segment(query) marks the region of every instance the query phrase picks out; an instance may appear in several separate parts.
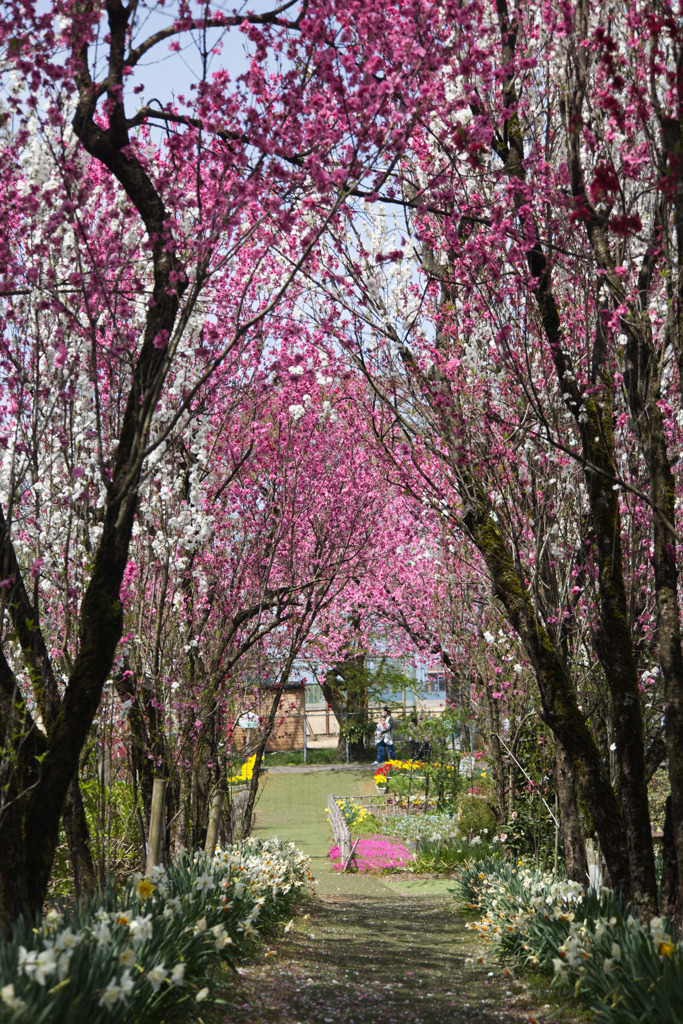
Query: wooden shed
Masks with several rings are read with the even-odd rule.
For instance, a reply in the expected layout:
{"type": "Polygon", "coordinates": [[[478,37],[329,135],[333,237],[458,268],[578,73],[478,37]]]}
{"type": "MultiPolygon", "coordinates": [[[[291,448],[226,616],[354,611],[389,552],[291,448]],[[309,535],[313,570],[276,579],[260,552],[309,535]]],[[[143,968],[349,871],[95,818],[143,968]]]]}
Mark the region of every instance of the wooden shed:
{"type": "MultiPolygon", "coordinates": [[[[266,752],[277,751],[303,750],[304,743],[305,703],[305,687],[303,683],[298,681],[293,681],[284,685],[279,707],[276,727],[266,747],[266,752]]],[[[268,686],[264,688],[262,699],[263,715],[266,718],[272,705],[274,687],[268,686]]]]}
{"type": "MultiPolygon", "coordinates": [[[[305,687],[302,682],[294,681],[284,684],[277,714],[276,726],[266,748],[267,752],[280,751],[303,750],[304,738],[305,687]]],[[[268,718],[274,697],[275,684],[264,684],[260,691],[260,705],[250,713],[242,716],[242,720],[251,719],[250,725],[255,726],[257,718],[262,722],[268,718]]],[[[258,737],[258,728],[243,728],[238,725],[234,732],[234,744],[236,749],[253,748],[258,737]]]]}

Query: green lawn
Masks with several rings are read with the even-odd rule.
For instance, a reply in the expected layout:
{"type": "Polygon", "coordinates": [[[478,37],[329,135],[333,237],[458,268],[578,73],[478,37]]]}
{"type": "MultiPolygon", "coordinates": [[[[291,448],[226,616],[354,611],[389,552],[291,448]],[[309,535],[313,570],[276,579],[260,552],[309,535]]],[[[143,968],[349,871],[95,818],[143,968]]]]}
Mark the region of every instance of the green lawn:
{"type": "Polygon", "coordinates": [[[347,770],[268,775],[258,801],[254,835],[264,837],[276,835],[283,841],[291,841],[310,856],[313,873],[318,880],[318,891],[327,894],[351,892],[369,894],[387,891],[380,877],[368,875],[340,876],[331,870],[328,854],[333,842],[332,832],[326,822],[327,795],[344,796],[365,795],[375,792],[372,769],[368,769],[356,771],[347,770]]]}

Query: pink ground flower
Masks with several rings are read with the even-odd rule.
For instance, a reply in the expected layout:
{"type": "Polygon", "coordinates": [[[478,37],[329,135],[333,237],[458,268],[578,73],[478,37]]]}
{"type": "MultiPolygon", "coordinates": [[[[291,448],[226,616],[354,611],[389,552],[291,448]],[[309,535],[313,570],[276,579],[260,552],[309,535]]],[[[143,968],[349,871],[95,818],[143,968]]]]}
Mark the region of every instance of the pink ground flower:
{"type": "MultiPolygon", "coordinates": [[[[361,837],[356,847],[354,857],[359,873],[372,873],[393,868],[404,869],[407,863],[414,860],[414,853],[401,843],[382,836],[361,837]]],[[[339,846],[334,846],[329,853],[330,859],[334,860],[341,857],[339,846]]],[[[343,864],[339,863],[333,866],[338,872],[343,864]]]]}

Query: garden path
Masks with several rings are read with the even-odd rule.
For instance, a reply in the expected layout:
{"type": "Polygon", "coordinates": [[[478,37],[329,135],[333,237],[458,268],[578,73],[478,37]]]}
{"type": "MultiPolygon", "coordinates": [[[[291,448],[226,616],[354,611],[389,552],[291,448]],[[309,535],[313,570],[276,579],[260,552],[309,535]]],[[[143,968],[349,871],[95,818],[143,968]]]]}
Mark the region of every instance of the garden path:
{"type": "MultiPolygon", "coordinates": [[[[548,1006],[537,1011],[546,994],[534,995],[505,978],[496,967],[477,962],[476,938],[450,909],[447,893],[448,881],[332,873],[327,858],[330,840],[324,813],[327,795],[358,795],[373,788],[370,768],[358,772],[320,773],[302,771],[269,776],[259,804],[255,835],[275,835],[294,842],[311,856],[314,874],[319,881],[317,897],[300,910],[289,933],[272,940],[257,957],[240,965],[238,983],[229,985],[227,1024],[386,1024],[521,1024],[530,1020],[541,1021],[548,1006]]],[[[557,1024],[570,1021],[553,1007],[557,1024]]]]}

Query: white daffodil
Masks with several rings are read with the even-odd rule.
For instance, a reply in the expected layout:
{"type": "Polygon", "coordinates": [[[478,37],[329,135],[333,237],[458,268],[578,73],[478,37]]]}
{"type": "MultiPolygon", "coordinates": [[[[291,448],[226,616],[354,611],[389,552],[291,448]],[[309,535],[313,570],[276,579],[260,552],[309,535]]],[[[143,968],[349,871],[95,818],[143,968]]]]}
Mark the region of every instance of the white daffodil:
{"type": "Polygon", "coordinates": [[[17,968],[19,972],[26,974],[27,977],[32,978],[36,968],[37,951],[33,950],[28,951],[23,945],[19,945],[17,968]]]}
{"type": "Polygon", "coordinates": [[[112,979],[105,988],[99,1001],[99,1005],[111,1011],[114,1005],[118,1002],[121,997],[121,989],[116,979],[112,979]]]}
{"type": "Polygon", "coordinates": [[[186,965],[184,962],[178,962],[171,971],[170,979],[169,979],[172,985],[179,985],[183,982],[186,965]]]}
{"type": "Polygon", "coordinates": [[[73,950],[82,940],[82,934],[76,934],[69,928],[58,933],[55,937],[53,947],[57,954],[64,952],[66,950],[73,950]]]}
{"type": "Polygon", "coordinates": [[[562,959],[558,958],[553,958],[552,962],[553,964],[554,973],[557,974],[560,978],[564,979],[567,974],[566,966],[562,959]]]}
{"type": "Polygon", "coordinates": [[[221,925],[216,925],[211,930],[215,938],[215,947],[217,952],[220,952],[225,946],[234,945],[233,939],[226,933],[225,928],[221,925]]]}
{"type": "Polygon", "coordinates": [[[155,992],[158,992],[163,982],[168,975],[168,970],[161,964],[154,966],[145,976],[155,992]]]}
{"type": "Polygon", "coordinates": [[[111,944],[112,936],[108,921],[102,919],[92,930],[92,934],[97,943],[100,948],[105,948],[111,944]]]}
{"type": "Polygon", "coordinates": [[[135,944],[140,943],[152,937],[153,931],[151,920],[151,915],[147,915],[137,917],[130,922],[130,931],[131,941],[135,944]]]}
{"type": "Polygon", "coordinates": [[[669,931],[667,925],[666,919],[659,917],[654,917],[649,921],[649,926],[652,940],[655,945],[661,942],[667,941],[669,937],[669,931]]]}
{"type": "Polygon", "coordinates": [[[152,882],[156,885],[164,878],[166,872],[166,868],[162,865],[154,865],[150,873],[150,878],[152,882]]]}
{"type": "Polygon", "coordinates": [[[163,916],[167,918],[173,917],[181,907],[181,900],[177,897],[171,897],[166,902],[163,913],[163,916]]]}
{"type": "Polygon", "coordinates": [[[17,1011],[23,1009],[25,1005],[24,1001],[15,995],[14,985],[11,983],[4,986],[0,991],[0,997],[5,1005],[12,1011],[17,1011]]]}
{"type": "Polygon", "coordinates": [[[129,997],[133,991],[135,983],[130,974],[130,970],[125,970],[122,975],[120,981],[120,987],[122,995],[122,999],[129,997]]]}
{"type": "Polygon", "coordinates": [[[34,980],[43,987],[48,977],[57,970],[57,962],[53,948],[42,950],[37,956],[33,976],[34,980]]]}

